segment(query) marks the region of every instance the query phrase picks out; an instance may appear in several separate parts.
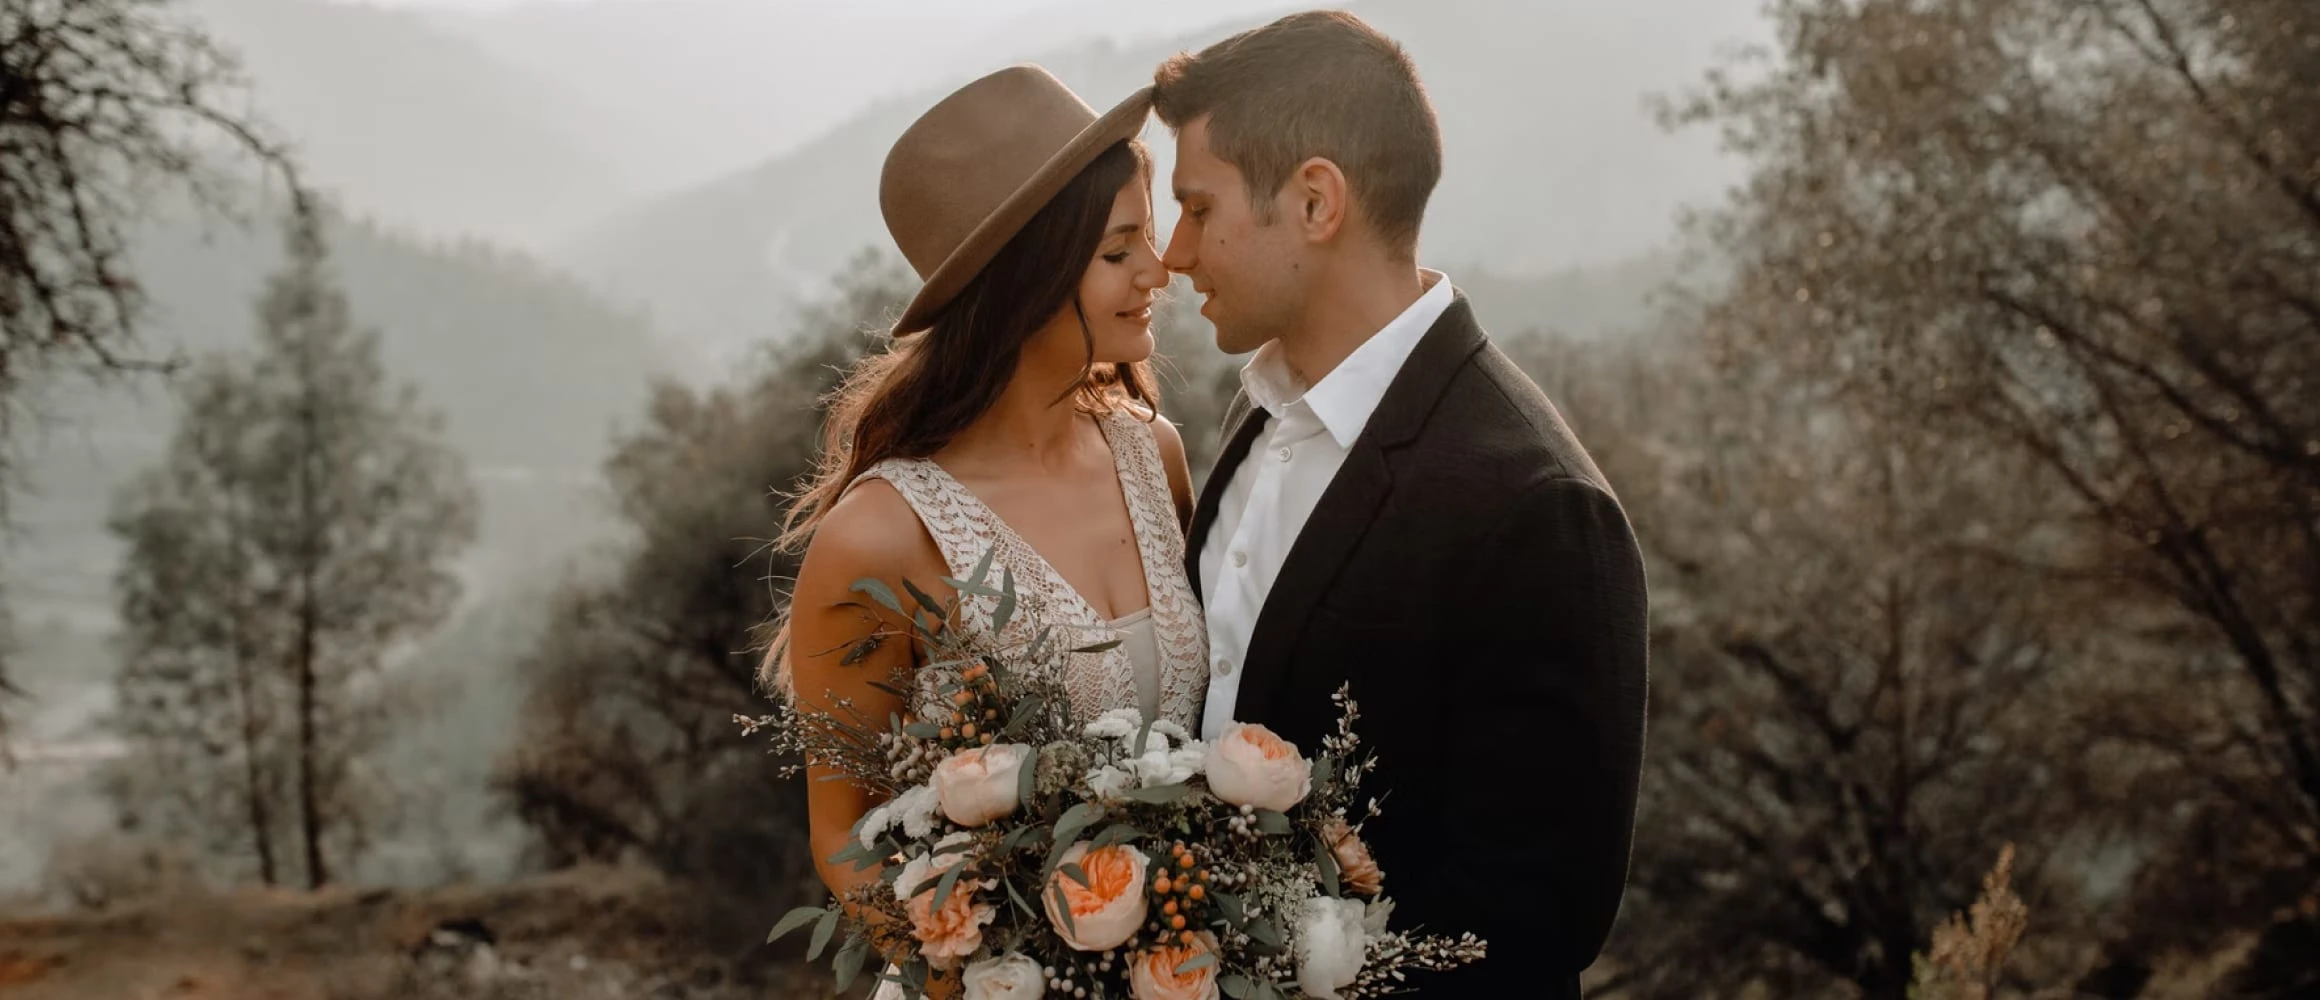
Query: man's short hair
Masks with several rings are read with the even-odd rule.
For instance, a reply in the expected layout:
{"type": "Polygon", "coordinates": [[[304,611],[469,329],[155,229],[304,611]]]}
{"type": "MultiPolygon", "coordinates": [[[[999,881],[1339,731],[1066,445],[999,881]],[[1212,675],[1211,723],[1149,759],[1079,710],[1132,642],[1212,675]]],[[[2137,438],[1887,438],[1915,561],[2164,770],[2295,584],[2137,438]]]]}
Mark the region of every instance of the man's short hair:
{"type": "Polygon", "coordinates": [[[1338,164],[1364,217],[1397,252],[1414,253],[1425,208],[1443,168],[1438,119],[1407,53],[1399,44],[1351,14],[1332,10],[1294,14],[1233,36],[1200,51],[1170,57],[1155,72],[1155,110],[1165,125],[1178,130],[1206,115],[1209,150],[1240,171],[1261,214],[1268,222],[1272,198],[1301,163],[1318,156],[1338,164]]]}

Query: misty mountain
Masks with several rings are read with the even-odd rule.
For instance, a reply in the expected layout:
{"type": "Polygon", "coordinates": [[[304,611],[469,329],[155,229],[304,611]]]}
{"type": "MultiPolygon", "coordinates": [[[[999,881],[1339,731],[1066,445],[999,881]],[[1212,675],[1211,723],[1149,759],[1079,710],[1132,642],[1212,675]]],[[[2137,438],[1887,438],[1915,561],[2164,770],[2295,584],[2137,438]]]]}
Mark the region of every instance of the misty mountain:
{"type": "Polygon", "coordinates": [[[974,4],[930,3],[923,0],[858,0],[844,4],[790,0],[591,0],[517,3],[492,10],[444,5],[423,11],[429,22],[604,108],[659,126],[651,142],[637,150],[654,190],[672,190],[720,176],[791,150],[844,122],[876,100],[931,88],[996,58],[1028,56],[1084,38],[1142,39],[1177,34],[1186,26],[1251,11],[1290,7],[1292,0],[1180,0],[1169,5],[1123,5],[1095,0],[983,0],[974,4]]]}
{"type": "Polygon", "coordinates": [[[539,248],[618,204],[647,192],[644,151],[658,141],[651,116],[595,102],[501,59],[409,11],[304,0],[195,0],[188,6],[223,44],[236,51],[253,86],[254,106],[293,146],[311,182],[338,195],[350,211],[440,235],[472,234],[539,248]]]}
{"type": "MultiPolygon", "coordinates": [[[[356,323],[380,331],[382,358],[392,381],[415,384],[425,404],[445,414],[448,439],[466,456],[484,494],[482,550],[476,569],[549,562],[592,530],[598,465],[616,425],[636,419],[652,374],[678,366],[639,314],[612,307],[575,280],[521,255],[472,243],[425,243],[366,224],[331,226],[331,270],[348,295],[356,323]]],[[[16,536],[5,563],[11,605],[30,616],[58,615],[96,627],[110,610],[109,580],[118,552],[103,526],[115,488],[160,457],[175,426],[176,409],[164,376],[143,376],[112,384],[69,383],[49,394],[48,419],[17,447],[32,493],[15,501],[16,536]]],[[[138,241],[137,266],[155,307],[143,329],[146,358],[186,357],[255,343],[253,303],[283,256],[277,230],[174,223],[156,226],[138,241]]]]}
{"type": "MultiPolygon", "coordinates": [[[[1711,134],[1664,132],[1645,108],[1647,96],[1689,88],[1727,44],[1751,40],[1762,30],[1752,9],[1723,0],[1646,0],[1624,5],[1542,4],[1518,0],[1472,0],[1438,5],[1417,0],[1372,0],[1349,6],[1409,47],[1443,118],[1448,164],[1427,222],[1421,257],[1434,266],[1520,276],[1624,259],[1661,248],[1671,234],[1679,207],[1713,198],[1737,175],[1737,166],[1717,154],[1711,134]]],[[[650,302],[666,330],[728,346],[764,335],[781,309],[863,247],[887,244],[874,193],[879,166],[893,138],[947,89],[997,65],[994,60],[907,97],[882,100],[795,151],[715,181],[626,209],[567,248],[566,259],[609,289],[650,302]]],[[[1036,57],[1100,109],[1148,80],[1152,66],[1171,53],[1207,44],[1266,18],[1245,16],[1157,43],[1083,42],[1036,57]]],[[[1146,133],[1167,171],[1172,143],[1157,125],[1146,133]]],[[[1175,215],[1164,197],[1158,207],[1164,231],[1175,215]]]]}

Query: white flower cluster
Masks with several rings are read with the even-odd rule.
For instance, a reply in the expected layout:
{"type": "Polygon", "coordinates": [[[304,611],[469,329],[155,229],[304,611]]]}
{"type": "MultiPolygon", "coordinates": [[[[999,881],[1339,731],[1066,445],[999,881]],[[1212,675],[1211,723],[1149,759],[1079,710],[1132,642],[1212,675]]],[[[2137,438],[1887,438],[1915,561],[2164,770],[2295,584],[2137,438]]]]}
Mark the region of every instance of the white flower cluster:
{"type": "Polygon", "coordinates": [[[940,804],[939,796],[931,785],[918,785],[900,794],[888,802],[877,807],[863,817],[858,828],[858,839],[865,850],[873,849],[879,837],[898,824],[902,826],[906,838],[913,840],[921,839],[933,833],[935,816],[940,804]]]}
{"type": "Polygon", "coordinates": [[[1153,720],[1147,733],[1141,712],[1133,707],[1110,711],[1087,725],[1084,732],[1089,738],[1109,741],[1114,744],[1113,760],[1094,767],[1087,777],[1090,788],[1102,799],[1113,800],[1135,789],[1182,784],[1203,773],[1208,747],[1192,737],[1184,727],[1170,720],[1153,720]],[[1138,734],[1145,736],[1143,754],[1134,753],[1138,734]]]}

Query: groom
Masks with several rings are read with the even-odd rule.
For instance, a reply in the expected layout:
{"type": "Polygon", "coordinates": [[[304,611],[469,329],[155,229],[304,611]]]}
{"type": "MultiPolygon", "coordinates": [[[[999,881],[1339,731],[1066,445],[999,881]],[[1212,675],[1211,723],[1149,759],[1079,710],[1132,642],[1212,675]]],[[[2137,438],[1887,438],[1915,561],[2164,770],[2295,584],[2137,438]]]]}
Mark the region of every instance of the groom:
{"type": "Polygon", "coordinates": [[[1261,723],[1309,751],[1336,727],[1331,693],[1347,682],[1363,716],[1357,731],[1382,761],[1369,794],[1386,794],[1385,808],[1364,834],[1387,871],[1396,927],[1487,938],[1486,961],[1418,984],[1434,997],[1571,997],[1600,949],[1623,894],[1643,742],[1646,677],[1646,590],[1639,550],[1615,493],[1548,400],[1490,341],[1447,277],[1415,265],[1419,223],[1442,166],[1437,118],[1404,50],[1348,13],[1298,13],[1162,64],[1155,77],[1155,111],[1177,136],[1174,191],[1183,211],[1163,263],[1190,277],[1224,352],[1250,353],[1225,446],[1198,502],[1187,542],[1188,569],[1208,612],[1211,675],[1202,735],[1214,740],[1231,721],[1261,723]]]}

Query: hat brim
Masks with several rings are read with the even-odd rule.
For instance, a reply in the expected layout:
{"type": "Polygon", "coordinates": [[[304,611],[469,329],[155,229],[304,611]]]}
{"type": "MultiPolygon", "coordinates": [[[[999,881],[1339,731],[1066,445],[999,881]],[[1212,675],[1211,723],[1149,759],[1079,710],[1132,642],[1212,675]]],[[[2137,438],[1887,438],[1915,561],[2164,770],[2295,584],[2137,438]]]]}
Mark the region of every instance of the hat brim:
{"type": "Polygon", "coordinates": [[[1097,157],[1118,142],[1136,137],[1144,130],[1152,104],[1152,87],[1141,88],[1088,126],[1051,157],[991,213],[927,276],[922,286],[891,329],[896,336],[926,330],[940,312],[1036,214],[1097,157]]]}

